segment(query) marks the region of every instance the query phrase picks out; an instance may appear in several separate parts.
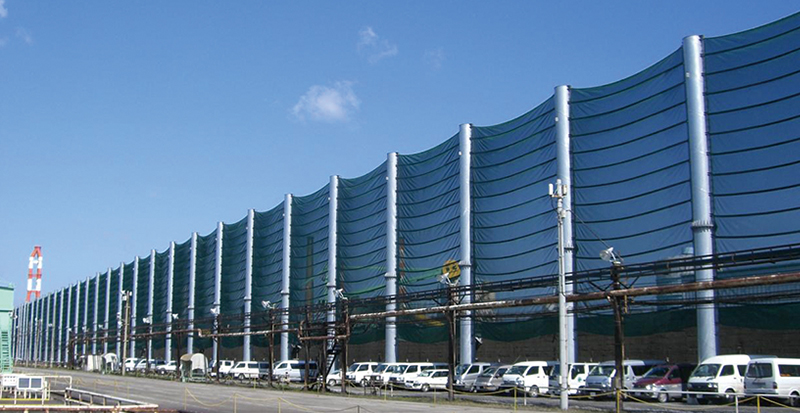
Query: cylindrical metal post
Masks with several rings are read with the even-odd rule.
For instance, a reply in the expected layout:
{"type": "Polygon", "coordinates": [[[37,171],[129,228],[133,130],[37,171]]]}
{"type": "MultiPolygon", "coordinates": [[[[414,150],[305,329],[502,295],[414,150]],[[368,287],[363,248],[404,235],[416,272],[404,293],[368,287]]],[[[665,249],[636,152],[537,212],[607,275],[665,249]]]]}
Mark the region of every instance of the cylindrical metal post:
{"type": "Polygon", "coordinates": [[[172,359],[172,332],[173,316],[172,318],[173,311],[172,306],[173,302],[173,286],[174,268],[175,246],[175,242],[170,242],[168,260],[167,292],[166,317],[165,321],[166,325],[165,350],[165,360],[168,364],[172,359]]]}
{"type": "MultiPolygon", "coordinates": [[[[386,264],[385,287],[385,295],[394,298],[397,294],[397,263],[396,259],[397,243],[397,161],[398,155],[395,151],[387,155],[387,190],[386,209],[387,213],[386,230],[386,264]]],[[[393,363],[397,361],[397,334],[396,317],[386,317],[385,322],[385,363],[393,363]]],[[[393,298],[386,301],[386,311],[396,311],[396,300],[393,298]]]]}
{"type": "MultiPolygon", "coordinates": [[[[245,280],[244,303],[244,324],[243,328],[245,333],[250,333],[252,306],[253,253],[254,241],[254,224],[255,210],[249,209],[247,216],[247,231],[245,265],[245,280]]],[[[251,361],[251,336],[246,334],[243,338],[243,361],[251,361]]]]}
{"type": "Polygon", "coordinates": [[[281,330],[282,328],[280,343],[281,343],[280,352],[281,362],[290,359],[289,346],[289,337],[288,328],[289,316],[288,312],[290,297],[290,279],[291,239],[292,194],[286,194],[284,202],[283,243],[282,266],[281,308],[281,330]]]}
{"type": "MultiPolygon", "coordinates": [[[[155,271],[156,263],[156,253],[155,249],[151,249],[150,258],[148,282],[147,312],[147,316],[149,321],[148,326],[148,333],[152,332],[152,326],[154,322],[153,311],[155,271]]],[[[147,338],[147,369],[149,372],[150,364],[150,360],[152,360],[152,335],[148,334],[147,338]]]]}
{"type": "Polygon", "coordinates": [[[122,299],[124,279],[124,264],[122,261],[120,264],[118,278],[118,287],[116,292],[117,296],[117,307],[115,311],[117,315],[116,338],[116,344],[115,353],[120,361],[124,363],[124,359],[122,358],[121,349],[122,335],[120,329],[124,315],[122,313],[122,299]]]}
{"type": "Polygon", "coordinates": [[[195,316],[194,312],[195,306],[196,268],[197,246],[197,239],[198,235],[196,231],[191,235],[190,256],[190,263],[188,287],[189,293],[187,311],[187,318],[188,328],[190,331],[187,335],[187,353],[194,353],[194,333],[190,330],[194,330],[194,322],[195,316]]]}
{"type": "Polygon", "coordinates": [[[88,324],[89,302],[89,296],[90,284],[91,280],[87,277],[85,281],[84,294],[84,308],[83,327],[82,331],[83,335],[82,354],[87,356],[89,336],[89,331],[90,327],[88,324]]]}
{"type": "MultiPolygon", "coordinates": [[[[460,286],[472,286],[471,241],[471,124],[461,124],[459,133],[460,147],[460,264],[460,286]]],[[[460,364],[472,364],[474,343],[472,325],[471,311],[462,311],[460,322],[460,364]]],[[[472,292],[468,292],[462,299],[462,303],[467,304],[472,303],[472,292]]]]}
{"type": "Polygon", "coordinates": [[[47,361],[49,338],[49,328],[48,328],[50,321],[50,310],[52,298],[52,295],[47,295],[42,299],[43,305],[43,321],[42,334],[40,340],[42,341],[40,349],[41,349],[41,354],[40,359],[43,363],[47,361]]]}
{"type": "Polygon", "coordinates": [[[63,362],[62,354],[63,342],[63,332],[65,324],[64,315],[65,299],[66,301],[65,293],[65,289],[62,288],[59,293],[60,294],[59,307],[59,318],[57,338],[57,354],[56,359],[59,364],[63,362]]]}
{"type": "MultiPolygon", "coordinates": [[[[215,334],[219,332],[219,314],[221,314],[221,286],[222,264],[223,228],[223,223],[219,221],[217,225],[216,238],[215,265],[214,282],[214,299],[212,307],[217,313],[215,315],[215,320],[216,320],[213,331],[215,334]]],[[[220,363],[219,354],[221,338],[216,338],[213,342],[212,349],[218,368],[220,363]]]]}
{"type": "Polygon", "coordinates": [[[94,303],[93,310],[93,321],[92,328],[93,326],[92,337],[92,353],[93,355],[97,354],[98,323],[98,309],[99,305],[100,279],[100,273],[97,273],[94,281],[95,285],[94,303]]]}
{"type": "MultiPolygon", "coordinates": [[[[335,336],[335,332],[336,312],[335,308],[336,302],[337,262],[338,207],[338,193],[339,177],[335,175],[330,177],[329,191],[328,242],[328,263],[327,286],[327,302],[329,305],[326,320],[328,324],[328,336],[335,336]]],[[[335,339],[328,339],[326,345],[326,349],[332,349],[335,344],[335,339]]],[[[327,369],[333,366],[325,366],[325,371],[327,374],[327,369]]]]}
{"type": "MultiPolygon", "coordinates": [[[[566,188],[566,193],[562,198],[564,212],[563,217],[563,270],[566,275],[573,272],[574,257],[572,207],[571,196],[572,192],[571,177],[571,148],[569,118],[569,86],[563,85],[555,88],[555,117],[557,172],[557,177],[566,188]]],[[[571,364],[576,361],[577,347],[575,336],[575,319],[572,310],[573,304],[569,301],[566,305],[566,330],[567,352],[567,362],[571,364]]],[[[573,293],[573,283],[565,281],[564,294],[569,295],[573,293]]]]}
{"type": "MultiPolygon", "coordinates": [[[[702,41],[699,36],[687,36],[683,41],[687,118],[689,137],[693,219],[692,226],[695,256],[713,255],[713,226],[711,211],[709,164],[703,72],[703,50],[702,41]]],[[[697,306],[697,316],[698,362],[717,354],[717,342],[715,321],[714,294],[713,290],[697,291],[697,299],[706,302],[697,306]]],[[[713,268],[695,271],[695,280],[699,282],[713,281],[715,274],[713,268]]]]}
{"type": "Polygon", "coordinates": [[[110,295],[111,297],[110,284],[112,271],[110,267],[107,270],[106,279],[106,283],[105,287],[106,291],[105,296],[105,316],[103,326],[104,333],[103,348],[103,352],[104,354],[108,353],[108,348],[109,326],[108,322],[110,313],[110,295]]]}
{"type": "Polygon", "coordinates": [[[137,255],[134,261],[133,281],[132,288],[131,308],[130,331],[131,338],[130,339],[130,348],[129,353],[130,357],[139,357],[136,353],[136,341],[135,337],[136,331],[138,314],[137,313],[138,290],[139,268],[139,261],[140,259],[137,255]]]}

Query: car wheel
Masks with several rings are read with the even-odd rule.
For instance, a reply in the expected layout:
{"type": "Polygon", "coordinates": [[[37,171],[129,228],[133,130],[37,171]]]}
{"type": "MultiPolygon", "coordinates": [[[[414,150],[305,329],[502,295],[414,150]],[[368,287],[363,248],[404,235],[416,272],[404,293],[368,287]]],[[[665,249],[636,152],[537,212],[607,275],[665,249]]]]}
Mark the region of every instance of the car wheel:
{"type": "Polygon", "coordinates": [[[700,405],[705,405],[709,403],[709,400],[705,398],[697,398],[697,403],[700,405]]]}
{"type": "Polygon", "coordinates": [[[539,394],[539,387],[534,385],[529,388],[528,393],[529,397],[537,397],[539,394]]]}
{"type": "Polygon", "coordinates": [[[469,390],[469,391],[473,393],[477,393],[478,391],[477,387],[473,385],[469,390]]]}
{"type": "Polygon", "coordinates": [[[657,397],[658,402],[663,403],[665,403],[669,401],[669,394],[662,389],[658,394],[657,397]]]}
{"type": "Polygon", "coordinates": [[[789,404],[794,407],[800,407],[800,393],[797,392],[793,392],[790,396],[789,404]]]}
{"type": "Polygon", "coordinates": [[[242,381],[246,380],[245,379],[245,378],[244,374],[240,373],[238,376],[238,379],[242,381]]]}
{"type": "Polygon", "coordinates": [[[362,379],[360,383],[360,386],[363,387],[367,387],[369,383],[367,379],[362,379]]]}
{"type": "Polygon", "coordinates": [[[735,392],[733,389],[729,389],[725,391],[725,399],[726,403],[730,403],[734,402],[735,396],[735,392]]]}
{"type": "Polygon", "coordinates": [[[336,381],[334,379],[330,379],[327,384],[329,388],[335,387],[336,385],[336,381]]]}
{"type": "Polygon", "coordinates": [[[421,391],[424,392],[428,392],[430,390],[430,386],[427,384],[423,384],[421,387],[421,391]]]}

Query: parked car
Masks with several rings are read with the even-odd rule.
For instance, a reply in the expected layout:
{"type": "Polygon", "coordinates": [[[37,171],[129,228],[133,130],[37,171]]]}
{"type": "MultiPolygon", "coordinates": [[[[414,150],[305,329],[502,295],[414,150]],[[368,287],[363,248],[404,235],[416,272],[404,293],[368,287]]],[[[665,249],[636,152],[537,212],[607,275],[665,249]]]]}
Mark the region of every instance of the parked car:
{"type": "Polygon", "coordinates": [[[171,374],[175,374],[177,370],[177,362],[175,361],[171,361],[161,365],[157,366],[155,370],[158,374],[164,375],[171,374]]]}
{"type": "MultiPolygon", "coordinates": [[[[603,362],[593,368],[586,379],[585,386],[579,389],[580,393],[595,396],[614,391],[614,383],[617,372],[615,360],[603,362]]],[[[623,389],[632,389],[635,381],[639,379],[650,369],[655,366],[665,364],[664,360],[623,360],[624,373],[623,380],[623,389]]]]}
{"type": "Polygon", "coordinates": [[[514,364],[503,376],[503,382],[500,389],[511,390],[515,388],[521,391],[524,391],[532,397],[536,397],[541,393],[546,392],[549,385],[549,380],[548,376],[557,362],[553,361],[525,361],[514,364]]]}
{"type": "Polygon", "coordinates": [[[497,391],[502,383],[502,377],[511,366],[512,365],[503,365],[501,366],[494,366],[486,368],[477,378],[474,385],[477,392],[492,392],[497,391]]]}
{"type": "MultiPolygon", "coordinates": [[[[305,378],[305,360],[287,360],[279,363],[276,366],[273,370],[273,379],[278,380],[284,380],[292,382],[302,382],[305,378]]],[[[318,374],[318,369],[316,361],[309,361],[309,380],[315,380],[318,374]]]]}
{"type": "Polygon", "coordinates": [[[252,379],[257,379],[262,377],[266,377],[269,373],[269,362],[261,362],[249,361],[251,362],[240,361],[225,374],[233,378],[241,380],[252,379]]]}
{"type": "Polygon", "coordinates": [[[700,404],[704,404],[711,401],[728,400],[733,401],[733,395],[737,393],[744,393],[744,378],[748,363],[755,358],[762,358],[766,356],[754,356],[739,354],[737,355],[721,355],[708,358],[699,365],[690,376],[688,383],[687,390],[698,394],[689,394],[688,400],[693,400],[700,404]]]}
{"type": "Polygon", "coordinates": [[[130,358],[126,358],[124,363],[123,365],[126,372],[133,372],[135,368],[135,367],[140,360],[139,358],[131,357],[130,358]]]}
{"type": "MultiPolygon", "coordinates": [[[[165,360],[155,359],[151,359],[149,363],[149,367],[151,371],[156,371],[159,366],[166,364],[165,360]]],[[[134,371],[146,371],[148,366],[147,359],[140,359],[134,367],[134,371]]]]}
{"type": "Polygon", "coordinates": [[[360,363],[355,363],[351,364],[346,373],[346,378],[349,382],[365,387],[369,384],[369,376],[373,374],[377,368],[379,363],[375,362],[362,362],[360,363]]]}
{"type": "Polygon", "coordinates": [[[475,383],[479,375],[487,368],[498,365],[497,363],[477,362],[479,363],[465,364],[461,364],[456,367],[454,374],[454,389],[461,391],[467,391],[472,392],[477,391],[475,387],[475,383]]]}
{"type": "Polygon", "coordinates": [[[410,390],[419,390],[426,393],[432,389],[447,389],[449,371],[444,369],[429,369],[419,373],[416,377],[408,379],[404,384],[405,387],[410,390]]]}
{"type": "Polygon", "coordinates": [[[420,362],[414,363],[407,363],[405,368],[402,372],[390,375],[389,383],[394,386],[401,388],[404,387],[407,381],[413,381],[417,376],[419,374],[424,371],[434,369],[447,369],[447,364],[442,363],[420,362]]]}
{"type": "Polygon", "coordinates": [[[748,364],[744,384],[745,394],[750,395],[763,395],[783,399],[795,407],[800,407],[800,359],[786,358],[760,358],[751,360],[748,364]]]}
{"type": "MultiPolygon", "coordinates": [[[[567,383],[568,394],[573,395],[577,394],[580,387],[584,385],[591,369],[599,363],[573,363],[568,365],[569,369],[569,373],[567,383]]],[[[549,393],[556,395],[560,395],[560,382],[561,378],[560,371],[560,364],[556,364],[550,374],[548,379],[549,393]]]]}
{"type": "Polygon", "coordinates": [[[682,399],[684,390],[686,390],[689,377],[696,366],[692,364],[677,364],[673,365],[661,365],[653,367],[634,383],[633,388],[635,397],[656,399],[660,402],[664,403],[672,399],[682,399]]]}
{"type": "Polygon", "coordinates": [[[408,365],[405,363],[380,363],[375,369],[374,373],[370,376],[370,380],[374,383],[380,385],[385,385],[389,384],[389,380],[391,375],[400,373],[406,369],[408,365]]]}
{"type": "Polygon", "coordinates": [[[335,369],[333,370],[328,372],[327,376],[325,377],[325,381],[330,389],[332,387],[339,386],[341,383],[341,370],[339,369],[335,369]]]}
{"type": "MultiPolygon", "coordinates": [[[[236,363],[232,360],[221,360],[219,368],[220,379],[229,376],[230,371],[236,363]]],[[[216,360],[212,360],[212,361],[209,365],[209,373],[211,377],[216,377],[216,371],[217,373],[216,364],[216,360]]]]}

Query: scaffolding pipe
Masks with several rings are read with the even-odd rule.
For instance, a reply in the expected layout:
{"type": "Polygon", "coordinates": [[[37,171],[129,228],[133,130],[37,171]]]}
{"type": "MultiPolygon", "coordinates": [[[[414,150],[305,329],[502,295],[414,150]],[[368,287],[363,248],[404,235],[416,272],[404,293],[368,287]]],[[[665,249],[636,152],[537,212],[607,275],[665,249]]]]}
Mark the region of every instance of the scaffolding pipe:
{"type": "Polygon", "coordinates": [[[116,357],[123,363],[121,351],[121,337],[120,330],[124,316],[122,313],[122,296],[124,280],[124,262],[120,263],[118,278],[118,284],[116,293],[117,295],[117,305],[116,312],[117,328],[116,326],[117,336],[115,350],[116,357]]]}
{"type": "Polygon", "coordinates": [[[175,246],[175,242],[170,242],[168,253],[168,255],[167,295],[165,328],[167,333],[165,339],[165,360],[168,364],[172,359],[172,336],[173,308],[173,294],[175,246]]]}
{"type": "MultiPolygon", "coordinates": [[[[138,288],[139,268],[139,263],[140,257],[136,255],[134,262],[133,282],[132,285],[131,311],[132,315],[130,321],[130,329],[131,333],[136,331],[138,313],[137,315],[138,288]]],[[[136,341],[133,337],[130,340],[130,346],[129,353],[130,357],[138,357],[135,351],[136,341]]]]}
{"type": "MultiPolygon", "coordinates": [[[[188,287],[189,292],[187,310],[187,315],[188,329],[191,330],[194,328],[195,308],[196,269],[197,243],[198,232],[193,232],[191,237],[190,252],[190,263],[188,287]]],[[[189,333],[187,337],[187,350],[190,354],[194,352],[194,333],[189,333]]]]}
{"type": "MultiPolygon", "coordinates": [[[[221,313],[220,309],[221,303],[222,251],[223,237],[223,223],[218,221],[216,233],[215,269],[214,276],[214,299],[212,309],[215,313],[216,319],[221,313]]],[[[217,357],[220,343],[216,339],[212,343],[212,354],[217,363],[217,369],[219,366],[220,361],[217,357]]],[[[215,322],[213,325],[213,329],[214,333],[219,333],[219,322],[215,322]]]]}
{"type": "Polygon", "coordinates": [[[107,272],[106,283],[105,287],[106,291],[105,296],[105,316],[103,326],[104,331],[103,352],[104,354],[108,353],[108,333],[109,325],[110,297],[110,283],[112,271],[110,267],[108,267],[107,272]]]}
{"type": "MultiPolygon", "coordinates": [[[[336,295],[335,291],[336,289],[337,250],[338,218],[338,195],[339,177],[335,175],[330,177],[329,194],[328,239],[328,262],[327,285],[327,302],[330,306],[327,312],[326,318],[329,330],[329,335],[335,335],[336,309],[335,311],[336,295]]],[[[333,349],[335,342],[334,340],[329,340],[326,344],[326,349],[333,349]]],[[[326,366],[326,373],[328,368],[333,366],[326,366]]]]}

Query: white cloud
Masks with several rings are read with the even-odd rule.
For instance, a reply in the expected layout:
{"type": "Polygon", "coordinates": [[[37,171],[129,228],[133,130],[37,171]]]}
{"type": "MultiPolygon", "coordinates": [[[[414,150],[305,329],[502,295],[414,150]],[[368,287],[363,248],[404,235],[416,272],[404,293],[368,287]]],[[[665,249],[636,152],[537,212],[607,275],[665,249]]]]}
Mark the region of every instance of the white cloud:
{"type": "Polygon", "coordinates": [[[341,81],[335,83],[332,87],[317,85],[312,86],[299,100],[292,109],[292,113],[297,119],[304,120],[307,118],[317,121],[332,122],[344,122],[349,121],[351,114],[359,109],[360,102],[352,89],[353,82],[347,81],[341,81]]]}
{"type": "Polygon", "coordinates": [[[7,17],[8,13],[8,11],[5,7],[5,0],[0,0],[0,18],[4,18],[7,17]]]}
{"type": "Polygon", "coordinates": [[[372,28],[368,26],[359,31],[359,36],[358,49],[359,51],[368,55],[368,60],[371,64],[375,64],[383,58],[389,57],[397,55],[399,51],[396,45],[392,44],[387,40],[380,37],[372,28]]]}
{"type": "Polygon", "coordinates": [[[442,47],[437,49],[429,50],[425,52],[425,62],[429,65],[436,70],[440,69],[445,59],[445,55],[442,47]]]}
{"type": "Polygon", "coordinates": [[[20,38],[27,44],[31,44],[33,43],[33,39],[30,33],[25,29],[19,26],[16,30],[16,36],[20,38]]]}

